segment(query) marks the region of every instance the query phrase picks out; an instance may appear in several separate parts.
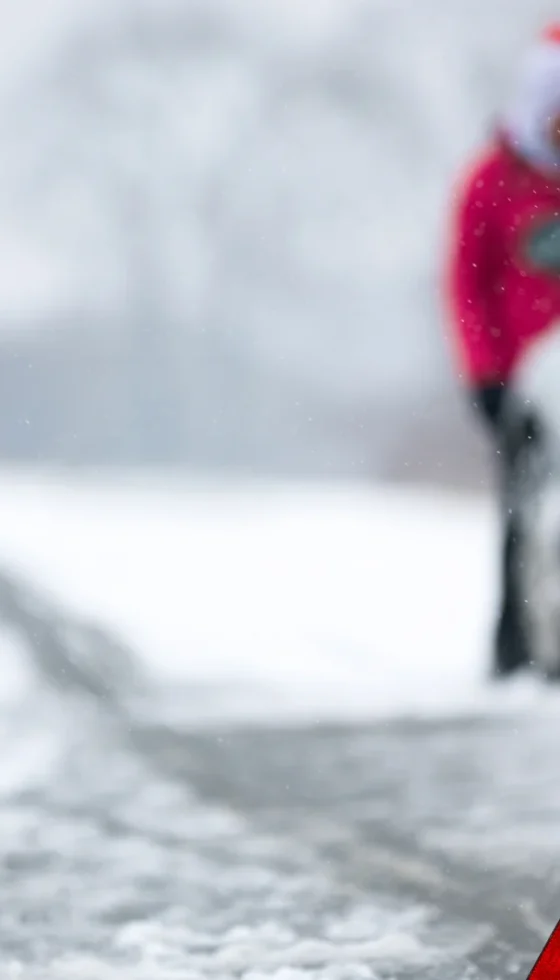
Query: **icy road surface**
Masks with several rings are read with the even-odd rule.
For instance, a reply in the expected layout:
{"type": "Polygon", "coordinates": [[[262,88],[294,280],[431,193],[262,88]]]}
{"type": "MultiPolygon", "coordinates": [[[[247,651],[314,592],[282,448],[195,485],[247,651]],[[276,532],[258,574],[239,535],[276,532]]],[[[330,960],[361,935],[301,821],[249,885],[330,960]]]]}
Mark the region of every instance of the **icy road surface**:
{"type": "Polygon", "coordinates": [[[362,491],[212,492],[198,488],[67,486],[13,475],[2,479],[0,540],[9,574],[0,581],[4,668],[0,707],[0,886],[0,976],[25,980],[325,980],[421,977],[445,980],[525,976],[560,913],[560,703],[556,695],[524,682],[500,693],[485,688],[483,652],[475,646],[489,612],[491,514],[481,505],[362,491]],[[14,570],[26,578],[23,587],[11,583],[14,570]],[[408,593],[408,615],[397,614],[408,593]]]}
{"type": "Polygon", "coordinates": [[[265,980],[349,980],[380,977],[484,978],[525,976],[559,913],[560,785],[558,778],[558,725],[490,720],[385,724],[336,728],[315,727],[194,733],[142,723],[124,726],[109,715],[68,702],[42,709],[32,703],[6,730],[2,756],[11,763],[23,753],[19,778],[3,788],[0,809],[2,844],[1,886],[5,899],[0,915],[0,976],[37,980],[131,978],[160,980],[265,980]]]}

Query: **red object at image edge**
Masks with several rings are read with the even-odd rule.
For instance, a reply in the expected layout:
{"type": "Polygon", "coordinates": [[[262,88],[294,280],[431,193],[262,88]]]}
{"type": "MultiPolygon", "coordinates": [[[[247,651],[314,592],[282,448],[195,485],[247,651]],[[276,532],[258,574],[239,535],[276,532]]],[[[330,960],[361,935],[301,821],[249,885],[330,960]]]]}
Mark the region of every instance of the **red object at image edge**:
{"type": "Polygon", "coordinates": [[[529,975],[528,980],[560,980],[560,922],[558,922],[533,968],[529,975]]]}

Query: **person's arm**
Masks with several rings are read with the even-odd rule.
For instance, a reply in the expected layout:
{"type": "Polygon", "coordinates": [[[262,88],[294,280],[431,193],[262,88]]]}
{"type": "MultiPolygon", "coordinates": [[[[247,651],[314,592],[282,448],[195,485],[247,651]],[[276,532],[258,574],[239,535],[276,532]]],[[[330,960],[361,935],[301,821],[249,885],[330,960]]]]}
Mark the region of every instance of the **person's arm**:
{"type": "Polygon", "coordinates": [[[450,319],[461,370],[471,402],[493,426],[497,423],[505,389],[500,370],[500,340],[499,325],[492,322],[489,298],[494,287],[500,249],[497,233],[493,222],[496,204],[497,184],[487,161],[476,168],[458,190],[454,204],[454,216],[449,247],[447,288],[450,319]]]}

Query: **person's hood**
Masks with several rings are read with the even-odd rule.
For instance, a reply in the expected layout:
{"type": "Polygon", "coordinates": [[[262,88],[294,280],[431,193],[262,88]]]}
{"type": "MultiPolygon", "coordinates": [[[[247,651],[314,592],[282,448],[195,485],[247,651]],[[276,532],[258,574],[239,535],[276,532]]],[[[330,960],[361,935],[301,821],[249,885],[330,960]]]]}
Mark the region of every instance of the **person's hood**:
{"type": "Polygon", "coordinates": [[[551,121],[560,114],[560,23],[546,29],[525,56],[518,71],[512,96],[502,116],[501,128],[514,150],[531,164],[542,170],[560,173],[560,150],[552,145],[548,133],[551,121]]]}

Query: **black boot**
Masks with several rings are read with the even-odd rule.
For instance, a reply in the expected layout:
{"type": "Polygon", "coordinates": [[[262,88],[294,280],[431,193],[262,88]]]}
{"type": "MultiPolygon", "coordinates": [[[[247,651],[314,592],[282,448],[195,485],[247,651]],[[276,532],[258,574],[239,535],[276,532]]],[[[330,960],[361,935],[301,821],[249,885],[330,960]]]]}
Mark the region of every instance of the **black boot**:
{"type": "Polygon", "coordinates": [[[530,655],[523,627],[514,608],[508,605],[504,605],[496,629],[491,674],[494,679],[504,679],[521,670],[530,667],[530,655]]]}

